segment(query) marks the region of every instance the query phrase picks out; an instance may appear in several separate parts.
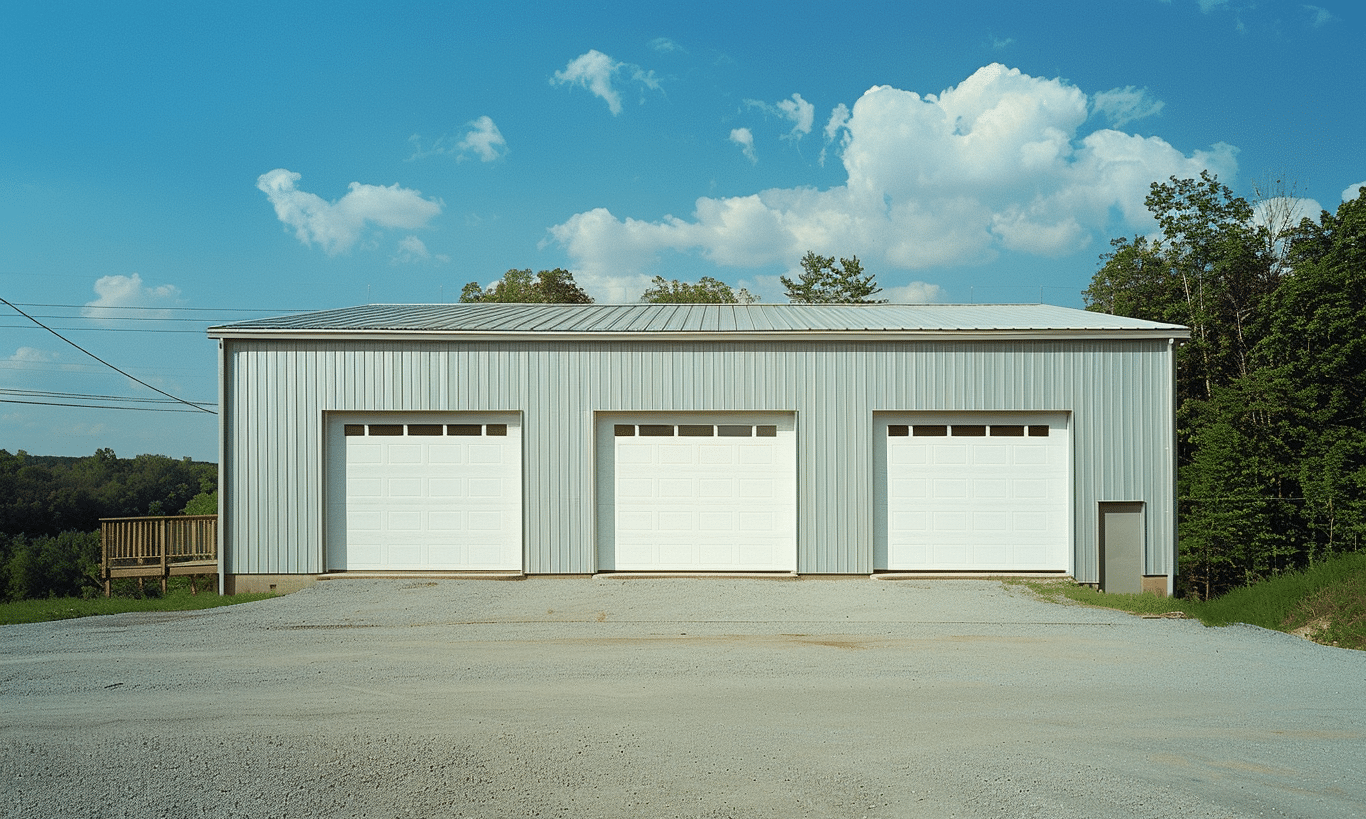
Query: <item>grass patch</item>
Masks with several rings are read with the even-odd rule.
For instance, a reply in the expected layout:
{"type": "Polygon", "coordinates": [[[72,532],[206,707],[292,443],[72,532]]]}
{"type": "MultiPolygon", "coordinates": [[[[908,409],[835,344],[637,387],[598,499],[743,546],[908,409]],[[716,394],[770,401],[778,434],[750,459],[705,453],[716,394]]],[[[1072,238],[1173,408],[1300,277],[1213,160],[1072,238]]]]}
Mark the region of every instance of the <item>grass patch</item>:
{"type": "Polygon", "coordinates": [[[192,594],[186,589],[173,589],[163,596],[138,598],[118,597],[107,598],[99,597],[89,599],[69,597],[28,600],[0,604],[0,625],[41,622],[131,612],[165,612],[198,610],[261,600],[277,596],[271,593],[221,596],[211,590],[192,594]]]}
{"type": "Polygon", "coordinates": [[[1027,587],[1040,597],[1053,602],[1071,601],[1079,604],[1151,616],[1183,614],[1210,626],[1246,623],[1280,631],[1303,633],[1320,643],[1366,651],[1366,553],[1332,556],[1302,571],[1286,573],[1207,601],[1166,598],[1148,594],[1110,594],[1068,582],[1017,580],[1010,583],[1027,587]]]}

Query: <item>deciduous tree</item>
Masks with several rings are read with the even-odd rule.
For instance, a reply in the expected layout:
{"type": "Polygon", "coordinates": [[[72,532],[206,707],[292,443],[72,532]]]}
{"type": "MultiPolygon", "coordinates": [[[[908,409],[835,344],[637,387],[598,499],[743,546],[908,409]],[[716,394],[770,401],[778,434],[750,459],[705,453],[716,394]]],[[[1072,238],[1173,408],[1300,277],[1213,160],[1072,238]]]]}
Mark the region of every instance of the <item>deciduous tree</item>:
{"type": "Polygon", "coordinates": [[[709,276],[705,276],[695,283],[666,280],[660,276],[655,276],[650,287],[641,295],[640,302],[647,303],[722,304],[749,304],[758,301],[756,297],[744,288],[734,289],[727,284],[709,276]]]}
{"type": "Polygon", "coordinates": [[[587,304],[594,301],[574,280],[572,273],[560,268],[543,270],[533,275],[530,269],[511,269],[498,281],[486,288],[475,282],[468,282],[461,292],[460,303],[492,302],[507,303],[542,303],[587,304]]]}

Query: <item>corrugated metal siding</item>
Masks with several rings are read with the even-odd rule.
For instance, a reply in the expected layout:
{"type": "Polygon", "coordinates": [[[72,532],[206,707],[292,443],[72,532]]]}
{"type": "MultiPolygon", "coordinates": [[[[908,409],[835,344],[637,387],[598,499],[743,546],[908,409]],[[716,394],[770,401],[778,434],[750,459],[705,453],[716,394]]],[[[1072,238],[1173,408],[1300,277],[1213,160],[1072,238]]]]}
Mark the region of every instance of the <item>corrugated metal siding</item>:
{"type": "Polygon", "coordinates": [[[1171,386],[1167,340],[1150,341],[674,343],[639,341],[429,343],[228,340],[225,362],[225,522],[227,573],[321,572],[325,517],[322,413],[332,410],[513,411],[523,412],[526,567],[530,573],[583,573],[595,571],[594,412],[767,410],[797,413],[799,572],[866,573],[873,570],[873,412],[931,410],[1063,410],[1072,412],[1075,577],[1097,581],[1097,501],[1142,500],[1148,504],[1149,574],[1169,573],[1172,547],[1171,386]]]}

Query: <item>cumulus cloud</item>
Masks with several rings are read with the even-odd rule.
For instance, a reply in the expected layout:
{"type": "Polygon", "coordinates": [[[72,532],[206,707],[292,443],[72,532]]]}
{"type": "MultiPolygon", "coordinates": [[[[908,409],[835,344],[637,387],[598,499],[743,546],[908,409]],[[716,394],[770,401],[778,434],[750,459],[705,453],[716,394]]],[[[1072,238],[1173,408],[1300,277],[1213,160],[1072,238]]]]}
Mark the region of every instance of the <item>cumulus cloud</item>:
{"type": "Polygon", "coordinates": [[[791,99],[785,99],[773,104],[751,99],[745,100],[746,105],[763,110],[768,113],[793,123],[792,130],[782,138],[796,141],[811,132],[814,122],[814,105],[804,100],[799,93],[794,93],[791,99]]]}
{"type": "Polygon", "coordinates": [[[655,51],[661,53],[670,53],[675,52],[687,54],[687,50],[682,47],[668,38],[664,37],[659,37],[650,41],[649,46],[655,51]]]}
{"type": "Polygon", "coordinates": [[[422,138],[416,134],[408,138],[414,152],[408,157],[409,161],[436,155],[454,155],[458,163],[472,157],[484,162],[493,162],[507,153],[506,140],[490,117],[482,116],[466,124],[467,130],[456,136],[444,135],[438,138],[428,147],[424,147],[422,138]]]}
{"type": "Polygon", "coordinates": [[[920,281],[914,281],[905,285],[886,287],[876,296],[897,304],[913,304],[934,303],[940,301],[943,297],[943,290],[939,285],[920,281]]]}
{"type": "Polygon", "coordinates": [[[1342,193],[1341,200],[1345,202],[1355,200],[1360,194],[1363,187],[1366,187],[1366,181],[1346,187],[1342,193]]]}
{"type": "Polygon", "coordinates": [[[843,103],[839,103],[833,110],[823,130],[825,145],[820,152],[819,165],[824,166],[828,148],[843,133],[845,138],[840,146],[841,150],[848,141],[847,126],[850,116],[849,108],[843,103]]]}
{"type": "Polygon", "coordinates": [[[484,162],[489,162],[499,158],[506,152],[506,141],[490,117],[482,116],[470,123],[472,127],[456,147],[463,152],[471,152],[484,162]]]}
{"type": "Polygon", "coordinates": [[[17,349],[7,360],[12,362],[25,363],[51,363],[59,360],[60,356],[58,352],[24,346],[17,349]]]}
{"type": "Polygon", "coordinates": [[[757,157],[752,132],[747,128],[736,128],[731,131],[729,137],[729,141],[739,146],[745,157],[753,163],[757,163],[757,157]]]}
{"type": "Polygon", "coordinates": [[[368,224],[381,228],[417,229],[425,227],[443,208],[442,202],[423,198],[419,191],[402,188],[396,184],[387,187],[352,182],[346,195],[331,203],[316,195],[301,190],[296,186],[302,175],[285,169],[276,169],[260,176],[256,186],[267,195],[280,221],[294,229],[296,237],[305,245],[317,244],[330,256],[345,252],[356,244],[368,224]]]}
{"type": "Polygon", "coordinates": [[[421,239],[416,236],[410,235],[405,237],[398,242],[396,253],[390,259],[391,266],[402,264],[409,264],[433,261],[444,263],[450,261],[450,256],[443,254],[432,254],[421,239]]]}
{"type": "Polygon", "coordinates": [[[1324,209],[1317,200],[1310,198],[1280,196],[1261,199],[1253,203],[1253,222],[1277,231],[1296,226],[1306,217],[1316,222],[1324,209]]]}
{"type": "Polygon", "coordinates": [[[1153,99],[1148,95],[1147,89],[1137,89],[1132,85],[1095,94],[1092,99],[1094,112],[1107,117],[1113,127],[1121,127],[1130,122],[1158,114],[1166,104],[1162,101],[1153,99]]]}
{"type": "Polygon", "coordinates": [[[169,318],[172,314],[165,308],[173,306],[178,302],[181,291],[175,286],[168,284],[153,287],[145,286],[139,274],[135,273],[130,276],[116,275],[104,276],[95,281],[93,288],[98,297],[82,307],[82,315],[94,319],[106,319],[119,316],[126,317],[133,315],[144,318],[169,318]],[[131,311],[127,308],[144,308],[136,311],[131,311]]]}
{"type": "Polygon", "coordinates": [[[607,55],[595,50],[590,51],[570,61],[563,71],[556,71],[550,82],[554,85],[568,84],[582,87],[605,101],[614,117],[622,111],[621,96],[612,83],[618,77],[624,77],[631,82],[652,90],[660,90],[660,84],[653,72],[634,65],[616,61],[607,55]]]}
{"type": "Polygon", "coordinates": [[[839,153],[847,176],[845,183],[828,189],[782,188],[728,198],[699,197],[687,219],[670,215],[656,221],[620,218],[603,208],[582,212],[549,229],[550,239],[564,247],[585,282],[643,275],[665,251],[695,254],[720,266],[747,267],[795,263],[807,249],[826,255],[856,254],[874,270],[911,270],[989,262],[1004,250],[1054,257],[1084,249],[1111,228],[1116,215],[1132,228],[1151,229],[1152,222],[1143,202],[1152,181],[1192,176],[1207,168],[1228,181],[1236,170],[1235,148],[1222,144],[1187,155],[1157,137],[1142,137],[1111,129],[1081,130],[1090,115],[1088,95],[1062,80],[1033,77],[995,63],[935,96],[880,85],[869,90],[844,114],[833,115],[826,135],[844,134],[839,153]]]}

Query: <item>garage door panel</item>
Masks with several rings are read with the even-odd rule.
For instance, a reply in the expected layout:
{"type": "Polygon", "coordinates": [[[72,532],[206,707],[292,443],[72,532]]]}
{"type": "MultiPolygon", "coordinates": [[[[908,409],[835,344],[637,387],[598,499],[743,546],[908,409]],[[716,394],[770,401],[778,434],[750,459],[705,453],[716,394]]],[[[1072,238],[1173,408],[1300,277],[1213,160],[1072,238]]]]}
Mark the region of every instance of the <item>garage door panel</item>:
{"type": "Polygon", "coordinates": [[[708,465],[728,465],[733,463],[736,455],[733,446],[701,445],[698,449],[698,463],[708,465]]]}
{"type": "Polygon", "coordinates": [[[329,503],[329,514],[341,523],[329,526],[328,569],[419,570],[510,569],[521,568],[521,527],[520,424],[514,416],[500,416],[499,423],[506,422],[507,435],[487,434],[485,424],[454,423],[451,418],[412,413],[347,425],[362,432],[340,434],[343,417],[330,420],[329,456],[342,461],[327,473],[339,476],[329,491],[338,493],[329,503]]]}
{"type": "Polygon", "coordinates": [[[435,465],[437,464],[455,466],[463,465],[466,461],[465,454],[465,447],[457,444],[432,443],[428,445],[428,462],[435,465]]]}
{"type": "Polygon", "coordinates": [[[387,455],[386,459],[389,464],[418,464],[423,462],[423,447],[416,445],[408,445],[392,444],[387,447],[387,455]]]}
{"type": "Polygon", "coordinates": [[[346,489],[348,496],[358,498],[379,498],[383,496],[383,480],[379,478],[349,478],[346,483],[346,489]]]}
{"type": "Polygon", "coordinates": [[[1069,449],[1065,414],[1014,415],[1007,420],[981,415],[942,415],[913,419],[898,418],[879,428],[885,442],[885,521],[886,565],[879,568],[949,570],[1065,570],[1068,566],[1070,506],[1069,449]],[[920,457],[926,446],[906,429],[947,436],[949,440],[928,444],[929,458],[920,457]]]}
{"type": "Polygon", "coordinates": [[[682,465],[694,463],[696,456],[695,447],[690,445],[660,445],[657,450],[658,463],[664,465],[682,465]]]}
{"type": "Polygon", "coordinates": [[[382,460],[381,446],[361,443],[353,443],[354,438],[347,438],[346,457],[348,463],[363,464],[379,464],[382,460]]]}
{"type": "Polygon", "coordinates": [[[693,479],[659,479],[657,483],[658,490],[655,496],[661,498],[682,499],[696,497],[695,485],[693,479]]]}
{"type": "Polygon", "coordinates": [[[466,480],[459,478],[431,478],[428,482],[428,494],[435,498],[461,498],[467,496],[467,489],[466,480]]]}
{"type": "Polygon", "coordinates": [[[425,496],[423,479],[418,478],[390,478],[385,483],[387,496],[392,499],[403,498],[421,498],[425,496]]]}
{"type": "Polygon", "coordinates": [[[614,532],[611,568],[645,570],[794,570],[795,564],[795,431],[790,421],[783,431],[760,437],[759,424],[709,424],[674,418],[652,418],[631,424],[616,419],[600,422],[599,433],[609,437],[613,474],[609,508],[614,532]]]}

